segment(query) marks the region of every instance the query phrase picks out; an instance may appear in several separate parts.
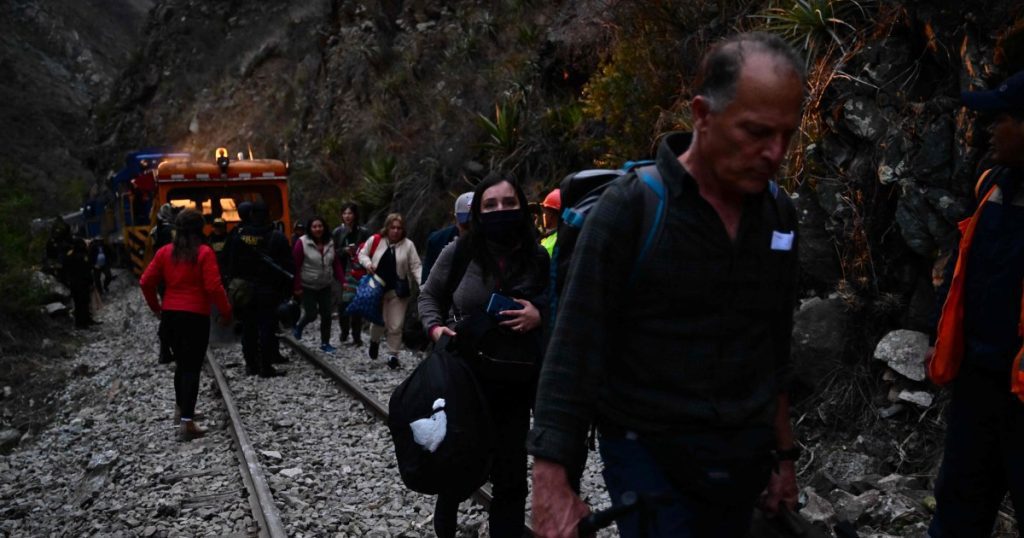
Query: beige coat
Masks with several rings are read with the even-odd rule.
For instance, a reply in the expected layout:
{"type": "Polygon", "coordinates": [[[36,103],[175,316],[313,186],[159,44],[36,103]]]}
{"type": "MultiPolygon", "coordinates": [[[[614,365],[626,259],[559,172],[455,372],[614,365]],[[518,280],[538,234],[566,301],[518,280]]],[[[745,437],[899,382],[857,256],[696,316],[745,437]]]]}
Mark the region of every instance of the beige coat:
{"type": "MultiPolygon", "coordinates": [[[[394,244],[398,279],[414,279],[418,287],[421,286],[421,261],[414,244],[407,237],[394,244]]],[[[369,253],[375,237],[371,236],[364,244],[358,255],[361,266],[375,269],[390,244],[386,237],[382,235],[378,246],[371,260],[369,253]]]]}

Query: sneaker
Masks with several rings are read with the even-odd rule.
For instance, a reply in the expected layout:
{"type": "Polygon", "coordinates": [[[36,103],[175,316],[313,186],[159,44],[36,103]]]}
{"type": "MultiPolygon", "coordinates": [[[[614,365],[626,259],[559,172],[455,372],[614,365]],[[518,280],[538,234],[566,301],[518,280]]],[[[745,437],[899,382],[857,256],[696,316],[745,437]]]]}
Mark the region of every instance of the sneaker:
{"type": "Polygon", "coordinates": [[[377,359],[379,355],[379,350],[380,342],[371,342],[369,346],[368,354],[371,359],[377,359]]]}
{"type": "Polygon", "coordinates": [[[387,365],[390,369],[395,370],[399,368],[400,364],[397,356],[393,355],[387,359],[387,365]]]}
{"type": "Polygon", "coordinates": [[[302,334],[303,331],[301,327],[297,326],[296,326],[292,328],[292,335],[295,340],[301,340],[302,334]]]}
{"type": "Polygon", "coordinates": [[[320,350],[325,353],[333,354],[336,350],[336,348],[335,348],[328,343],[327,343],[320,345],[320,350]]]}

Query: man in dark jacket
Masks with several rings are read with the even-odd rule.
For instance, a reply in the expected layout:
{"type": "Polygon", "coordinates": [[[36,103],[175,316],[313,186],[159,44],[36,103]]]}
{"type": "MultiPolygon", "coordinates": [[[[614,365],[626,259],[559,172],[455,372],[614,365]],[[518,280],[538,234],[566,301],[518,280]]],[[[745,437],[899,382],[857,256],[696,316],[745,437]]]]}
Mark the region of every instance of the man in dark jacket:
{"type": "Polygon", "coordinates": [[[64,283],[70,288],[74,305],[74,319],[76,328],[85,329],[99,323],[93,319],[90,308],[93,281],[92,274],[92,267],[89,261],[88,247],[84,238],[76,237],[71,243],[69,250],[65,254],[62,261],[62,274],[64,283]]]}
{"type": "Polygon", "coordinates": [[[270,223],[267,206],[262,202],[253,202],[247,218],[230,235],[224,251],[225,266],[230,288],[240,285],[249,287],[247,293],[235,296],[248,296],[248,304],[233,305],[243,325],[242,348],[248,374],[263,377],[273,377],[285,374],[270,366],[278,358],[277,319],[277,307],[288,294],[292,278],[293,264],[288,239],[270,223]]]}
{"type": "Polygon", "coordinates": [[[657,153],[657,166],[665,191],[664,225],[630,285],[643,221],[645,183],[634,174],[612,184],[588,216],[578,242],[541,375],[528,449],[533,455],[533,523],[538,537],[571,537],[588,508],[571,489],[565,469],[573,467],[590,423],[597,422],[606,484],[613,503],[619,504],[625,492],[662,495],[658,502],[617,521],[620,535],[746,537],[755,503],[763,490],[765,510],[795,509],[797,491],[793,461],[797,456],[788,413],[789,346],[796,292],[795,213],[787,195],[776,196],[770,180],[783,162],[791,137],[800,126],[804,93],[804,62],[782,39],[765,34],[740,34],[718,44],[704,57],[691,106],[695,133],[666,135],[657,153]]]}
{"type": "Polygon", "coordinates": [[[950,368],[953,376],[951,401],[947,409],[947,434],[943,460],[936,484],[937,508],[928,533],[933,538],[990,536],[1003,498],[1009,490],[1014,507],[1018,527],[1024,529],[1024,409],[1020,381],[1014,387],[1011,382],[1022,373],[1013,363],[1022,346],[1020,330],[1024,268],[1024,71],[1016,73],[993,91],[964,92],[961,99],[968,108],[996,116],[990,130],[992,167],[977,184],[977,199],[982,200],[973,217],[974,227],[967,227],[937,295],[942,309],[936,352],[929,370],[934,380],[943,368],[950,368]],[[952,354],[949,342],[962,338],[961,349],[952,354]],[[950,282],[956,278],[957,293],[950,293],[950,282]],[[953,363],[953,354],[961,359],[958,369],[953,363]],[[952,300],[954,295],[963,299],[962,303],[952,300]]]}
{"type": "Polygon", "coordinates": [[[455,223],[439,230],[433,232],[428,236],[426,249],[421,271],[421,282],[426,283],[431,269],[444,247],[460,236],[465,234],[469,227],[470,211],[473,195],[473,191],[462,193],[456,200],[454,210],[455,223]]]}

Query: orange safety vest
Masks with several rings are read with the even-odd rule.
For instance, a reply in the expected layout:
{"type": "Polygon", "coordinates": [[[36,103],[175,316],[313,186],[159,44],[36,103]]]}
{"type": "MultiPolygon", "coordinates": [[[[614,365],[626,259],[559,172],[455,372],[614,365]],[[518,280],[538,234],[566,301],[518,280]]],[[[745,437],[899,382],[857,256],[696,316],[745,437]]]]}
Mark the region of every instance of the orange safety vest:
{"type": "MultiPolygon", "coordinates": [[[[938,325],[934,352],[928,364],[928,374],[930,379],[937,384],[947,384],[955,378],[959,370],[964,354],[963,318],[964,306],[963,288],[968,254],[983,207],[998,187],[993,185],[979,202],[974,214],[958,223],[958,227],[961,234],[957,260],[947,297],[943,305],[938,325]]],[[[1011,371],[1011,391],[1024,401],[1024,371],[1022,361],[1024,354],[1024,346],[1015,357],[1011,371]]],[[[1024,337],[1024,297],[1022,297],[1021,318],[1018,325],[1018,333],[1024,337]]],[[[975,189],[976,196],[992,169],[988,169],[980,177],[975,189]]]]}

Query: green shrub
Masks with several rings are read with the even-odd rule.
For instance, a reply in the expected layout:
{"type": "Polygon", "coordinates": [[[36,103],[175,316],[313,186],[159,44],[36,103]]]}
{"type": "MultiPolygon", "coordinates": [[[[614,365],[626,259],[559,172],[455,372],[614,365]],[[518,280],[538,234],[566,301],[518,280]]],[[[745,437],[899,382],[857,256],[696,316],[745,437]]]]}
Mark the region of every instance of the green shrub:
{"type": "Polygon", "coordinates": [[[0,304],[0,313],[7,317],[39,316],[39,307],[43,298],[42,293],[35,284],[32,275],[35,270],[35,264],[42,258],[43,237],[33,237],[29,225],[32,219],[40,214],[41,209],[24,190],[21,185],[27,184],[11,170],[0,170],[0,189],[4,194],[0,201],[0,297],[4,297],[0,304]]]}

